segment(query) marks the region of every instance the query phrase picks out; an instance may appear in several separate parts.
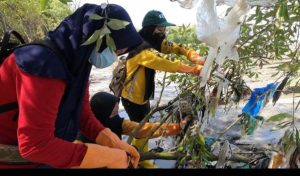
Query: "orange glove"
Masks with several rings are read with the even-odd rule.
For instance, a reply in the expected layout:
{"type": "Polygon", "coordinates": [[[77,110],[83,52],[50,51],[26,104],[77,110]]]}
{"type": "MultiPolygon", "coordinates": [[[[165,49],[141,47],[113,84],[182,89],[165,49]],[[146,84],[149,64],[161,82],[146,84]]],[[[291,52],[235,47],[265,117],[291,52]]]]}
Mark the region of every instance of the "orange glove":
{"type": "Polygon", "coordinates": [[[188,54],[188,59],[194,63],[201,65],[204,65],[205,61],[205,58],[201,57],[197,52],[192,50],[192,52],[191,50],[188,54]]]}
{"type": "Polygon", "coordinates": [[[171,124],[163,124],[160,130],[163,135],[166,136],[173,136],[179,134],[181,130],[181,128],[179,124],[175,124],[173,123],[171,124]]]}
{"type": "MultiPolygon", "coordinates": [[[[177,135],[181,130],[180,125],[176,124],[164,124],[153,134],[152,138],[158,137],[162,135],[166,136],[170,136],[177,135]]],[[[154,123],[148,122],[144,124],[144,125],[138,132],[136,136],[133,137],[138,138],[145,138],[149,136],[151,131],[158,127],[161,124],[158,122],[154,123]]],[[[132,121],[124,119],[123,123],[122,124],[123,134],[128,134],[134,130],[139,124],[139,123],[132,121]]]]}
{"type": "Polygon", "coordinates": [[[126,152],[123,150],[118,149],[114,148],[110,148],[105,146],[102,146],[97,144],[93,144],[85,143],[87,147],[87,151],[79,167],[80,168],[101,168],[105,167],[110,168],[128,168],[129,164],[129,161],[126,152]]]}
{"type": "Polygon", "coordinates": [[[119,139],[119,137],[115,134],[108,128],[106,128],[100,132],[96,138],[96,143],[102,145],[108,146],[114,148],[120,149],[125,151],[130,154],[131,158],[131,161],[134,167],[137,168],[140,157],[139,153],[138,152],[134,147],[119,139]]]}
{"type": "Polygon", "coordinates": [[[198,75],[200,74],[203,66],[201,65],[197,65],[194,67],[193,74],[197,76],[198,75]]]}
{"type": "Polygon", "coordinates": [[[190,73],[196,75],[196,76],[199,75],[202,69],[202,65],[197,65],[193,67],[182,64],[179,66],[178,72],[185,73],[190,73]]]}

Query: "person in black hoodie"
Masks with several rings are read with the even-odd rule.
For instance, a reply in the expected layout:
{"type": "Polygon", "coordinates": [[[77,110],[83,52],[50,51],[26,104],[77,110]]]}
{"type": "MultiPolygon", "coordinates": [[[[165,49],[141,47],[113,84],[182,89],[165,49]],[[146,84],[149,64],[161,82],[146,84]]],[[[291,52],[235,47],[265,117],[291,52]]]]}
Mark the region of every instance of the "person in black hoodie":
{"type": "MultiPolygon", "coordinates": [[[[123,118],[119,116],[119,104],[120,98],[106,92],[98,92],[92,96],[90,102],[91,108],[96,117],[105,127],[109,128],[113,132],[121,139],[121,135],[129,135],[140,123],[123,118]]],[[[170,124],[165,123],[159,128],[155,132],[151,137],[153,138],[161,136],[173,136],[179,134],[181,131],[181,126],[185,125],[186,121],[185,119],[178,124],[174,123],[168,123],[170,124]]],[[[147,122],[138,132],[134,137],[139,139],[148,137],[153,129],[157,128],[161,124],[158,122],[147,122]]],[[[80,132],[78,135],[78,142],[82,141],[83,142],[93,142],[87,138],[80,132]]]]}

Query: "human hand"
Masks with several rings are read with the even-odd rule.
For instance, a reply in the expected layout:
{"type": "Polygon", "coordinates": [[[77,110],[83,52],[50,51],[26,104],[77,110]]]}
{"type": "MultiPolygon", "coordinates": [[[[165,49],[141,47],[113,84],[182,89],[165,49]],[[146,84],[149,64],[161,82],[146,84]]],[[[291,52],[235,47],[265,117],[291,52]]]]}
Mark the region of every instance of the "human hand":
{"type": "Polygon", "coordinates": [[[190,51],[188,55],[188,59],[194,63],[198,64],[199,65],[204,65],[206,59],[205,58],[200,56],[196,51],[190,51]]]}
{"type": "Polygon", "coordinates": [[[120,141],[119,145],[118,145],[120,149],[124,150],[128,153],[130,161],[133,165],[134,168],[137,168],[138,166],[139,161],[140,157],[140,156],[137,150],[132,146],[125,142],[120,140],[120,141]]]}
{"type": "Polygon", "coordinates": [[[137,168],[140,157],[139,153],[138,152],[134,147],[119,139],[119,137],[115,134],[108,128],[106,128],[100,132],[96,138],[96,143],[114,148],[120,149],[125,151],[130,154],[131,158],[131,161],[135,168],[137,168]]]}
{"type": "Polygon", "coordinates": [[[197,76],[200,74],[203,66],[201,65],[196,65],[193,69],[192,74],[193,74],[197,76]]]}
{"type": "Polygon", "coordinates": [[[73,167],[76,168],[121,168],[125,169],[128,168],[129,164],[129,158],[124,150],[114,148],[106,147],[108,146],[103,146],[96,144],[84,143],[87,147],[87,151],[79,167],[73,167]]]}
{"type": "Polygon", "coordinates": [[[163,131],[161,133],[165,136],[173,136],[179,134],[181,130],[181,128],[179,124],[175,124],[174,123],[170,124],[163,124],[161,128],[159,129],[163,131]]]}

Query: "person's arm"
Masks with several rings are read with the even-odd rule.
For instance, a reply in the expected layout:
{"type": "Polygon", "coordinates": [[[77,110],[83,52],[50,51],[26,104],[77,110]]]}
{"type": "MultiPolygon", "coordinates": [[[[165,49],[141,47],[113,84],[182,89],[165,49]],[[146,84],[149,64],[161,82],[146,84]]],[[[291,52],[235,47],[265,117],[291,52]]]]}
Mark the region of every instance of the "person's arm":
{"type": "Polygon", "coordinates": [[[85,93],[83,99],[83,106],[81,114],[80,123],[80,129],[81,131],[84,135],[86,137],[90,140],[94,142],[97,136],[100,132],[102,130],[105,128],[101,123],[95,116],[91,109],[91,107],[89,101],[89,83],[86,88],[85,93]]]}
{"type": "MultiPolygon", "coordinates": [[[[173,136],[179,134],[181,130],[181,128],[179,124],[172,123],[168,124],[165,123],[159,128],[155,132],[152,137],[153,138],[155,138],[163,135],[164,136],[173,136]]],[[[145,138],[149,136],[152,130],[153,130],[159,126],[161,124],[158,122],[154,123],[148,122],[144,124],[144,125],[138,132],[135,138],[145,138]]],[[[125,134],[127,135],[131,133],[139,124],[139,123],[125,119],[123,120],[122,126],[123,134],[125,134]]]]}
{"type": "Polygon", "coordinates": [[[200,56],[195,50],[188,48],[183,47],[174,42],[169,42],[171,41],[164,40],[161,45],[161,49],[162,53],[168,54],[173,53],[179,55],[183,55],[187,57],[187,59],[194,63],[202,65],[204,65],[205,59],[205,58],[200,56]]]}
{"type": "MultiPolygon", "coordinates": [[[[81,143],[74,143],[57,138],[54,134],[55,128],[55,124],[59,106],[66,85],[64,81],[56,79],[44,78],[29,75],[20,71],[19,70],[17,85],[17,89],[19,108],[18,131],[17,130],[20,153],[22,157],[36,163],[45,164],[55,168],[100,168],[104,167],[111,168],[128,168],[128,158],[125,150],[116,147],[112,148],[95,144],[81,143]]],[[[103,130],[98,134],[102,134],[103,130]]]]}
{"type": "Polygon", "coordinates": [[[39,77],[30,75],[21,71],[18,69],[16,74],[17,76],[17,92],[19,111],[17,135],[20,152],[23,158],[27,159],[33,162],[46,164],[53,167],[63,168],[67,168],[80,165],[83,158],[87,150],[87,146],[80,144],[74,144],[56,137],[54,134],[55,128],[55,122],[57,117],[59,105],[65,90],[66,84],[63,80],[39,77]]]}
{"type": "Polygon", "coordinates": [[[184,64],[177,60],[178,61],[171,61],[160,57],[155,54],[150,50],[145,50],[141,52],[136,56],[138,60],[138,64],[142,65],[145,67],[147,67],[156,70],[171,72],[190,73],[195,75],[199,75],[201,69],[199,65],[195,66],[189,66],[184,64]]]}

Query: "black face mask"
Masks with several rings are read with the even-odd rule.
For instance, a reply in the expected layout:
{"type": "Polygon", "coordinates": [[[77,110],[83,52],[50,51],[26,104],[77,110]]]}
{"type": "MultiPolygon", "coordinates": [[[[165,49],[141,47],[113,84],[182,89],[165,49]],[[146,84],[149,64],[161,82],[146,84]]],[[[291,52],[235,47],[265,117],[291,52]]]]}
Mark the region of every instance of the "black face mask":
{"type": "Polygon", "coordinates": [[[156,49],[160,51],[161,47],[161,44],[162,42],[166,37],[165,33],[153,33],[153,40],[155,44],[156,49]]]}

